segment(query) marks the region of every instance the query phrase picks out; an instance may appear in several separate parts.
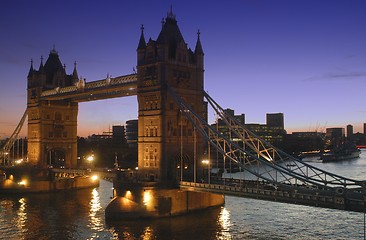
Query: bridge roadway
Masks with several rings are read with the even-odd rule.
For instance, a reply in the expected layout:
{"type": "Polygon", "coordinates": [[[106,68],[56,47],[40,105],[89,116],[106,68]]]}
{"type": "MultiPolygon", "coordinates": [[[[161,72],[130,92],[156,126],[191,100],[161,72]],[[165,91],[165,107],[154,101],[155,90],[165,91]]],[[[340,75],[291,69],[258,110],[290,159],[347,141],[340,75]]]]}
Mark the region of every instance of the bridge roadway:
{"type": "Polygon", "coordinates": [[[362,189],[355,189],[351,191],[343,188],[338,188],[333,191],[313,188],[309,188],[304,186],[284,185],[280,186],[280,185],[267,184],[263,182],[253,181],[245,181],[226,179],[226,181],[221,180],[214,183],[208,184],[209,183],[180,182],[180,188],[185,190],[194,191],[208,192],[234,196],[259,199],[273,201],[319,207],[345,210],[359,212],[365,212],[366,197],[362,189]]]}

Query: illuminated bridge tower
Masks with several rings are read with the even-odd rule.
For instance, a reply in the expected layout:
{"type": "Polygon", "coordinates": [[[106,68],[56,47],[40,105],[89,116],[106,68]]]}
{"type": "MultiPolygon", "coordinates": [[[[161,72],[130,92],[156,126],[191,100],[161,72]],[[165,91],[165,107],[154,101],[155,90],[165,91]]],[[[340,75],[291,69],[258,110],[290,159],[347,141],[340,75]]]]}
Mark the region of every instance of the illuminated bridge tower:
{"type": "Polygon", "coordinates": [[[162,29],[156,41],[151,39],[146,43],[144,36],[143,27],[141,27],[141,35],[137,50],[138,98],[138,157],[139,179],[143,181],[156,182],[163,184],[173,184],[181,179],[193,181],[194,162],[203,157],[204,147],[202,137],[195,133],[194,128],[182,114],[174,100],[167,92],[168,85],[180,96],[192,106],[195,111],[207,120],[207,108],[204,103],[203,96],[204,71],[203,66],[204,55],[198,32],[198,37],[194,52],[188,48],[180,31],[174,14],[170,11],[167,16],[162,22],[162,29]]]}
{"type": "Polygon", "coordinates": [[[41,92],[45,90],[56,89],[60,87],[71,86],[78,80],[78,75],[76,69],[76,64],[72,75],[66,75],[65,66],[63,66],[55,49],[52,49],[44,66],[42,60],[38,71],[34,69],[32,64],[28,76],[27,98],[28,118],[28,159],[30,163],[40,167],[44,167],[50,164],[59,167],[63,166],[68,167],[75,167],[77,156],[77,123],[78,103],[67,100],[57,100],[53,101],[41,100],[41,92]]]}

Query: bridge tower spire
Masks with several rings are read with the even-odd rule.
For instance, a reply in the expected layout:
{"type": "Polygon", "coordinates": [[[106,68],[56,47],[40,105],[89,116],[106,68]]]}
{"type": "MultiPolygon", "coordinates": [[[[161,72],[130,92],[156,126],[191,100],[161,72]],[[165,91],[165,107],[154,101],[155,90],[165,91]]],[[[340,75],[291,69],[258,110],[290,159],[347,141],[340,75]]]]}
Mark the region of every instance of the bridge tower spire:
{"type": "Polygon", "coordinates": [[[159,184],[174,185],[180,180],[193,180],[194,163],[204,155],[204,145],[201,136],[194,137],[194,127],[183,116],[178,107],[167,91],[168,86],[172,88],[192,106],[202,117],[207,118],[207,114],[203,98],[203,53],[201,44],[198,39],[195,52],[188,48],[178,26],[175,14],[170,10],[162,24],[162,28],[156,40],[151,39],[145,44],[142,31],[137,52],[138,103],[139,107],[138,124],[138,156],[139,178],[142,181],[155,182],[159,184]]]}

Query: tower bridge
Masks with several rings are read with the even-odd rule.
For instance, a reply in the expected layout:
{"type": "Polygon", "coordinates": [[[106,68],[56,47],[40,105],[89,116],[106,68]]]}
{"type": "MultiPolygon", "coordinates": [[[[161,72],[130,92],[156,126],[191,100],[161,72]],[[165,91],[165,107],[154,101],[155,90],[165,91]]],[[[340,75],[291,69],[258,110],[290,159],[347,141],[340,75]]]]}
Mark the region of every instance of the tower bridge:
{"type": "Polygon", "coordinates": [[[198,32],[194,51],[188,47],[180,31],[173,13],[169,12],[163,23],[162,29],[156,40],[145,41],[143,26],[137,48],[137,73],[89,82],[79,78],[75,64],[73,74],[67,75],[55,48],[51,51],[45,64],[41,63],[39,69],[35,70],[32,62],[28,76],[28,95],[27,102],[28,124],[28,158],[30,163],[41,168],[47,167],[49,161],[62,161],[67,168],[77,168],[77,124],[78,104],[87,101],[136,95],[138,103],[138,172],[131,182],[127,177],[117,183],[119,194],[124,200],[115,201],[110,208],[121,210],[128,201],[128,208],[137,212],[150,211],[156,216],[166,216],[185,208],[176,202],[174,194],[179,195],[188,205],[184,207],[199,208],[222,204],[222,194],[228,194],[312,205],[316,205],[357,211],[365,210],[366,196],[366,185],[364,181],[350,179],[322,170],[289,155],[262,140],[225,112],[221,106],[209,95],[204,91],[204,53],[198,32]],[[210,169],[216,154],[225,168],[227,162],[234,164],[247,176],[239,183],[245,185],[226,187],[225,182],[231,180],[219,179],[215,182],[210,182],[210,171],[204,184],[200,183],[206,168],[210,169]],[[155,201],[152,206],[148,205],[144,196],[130,197],[131,187],[137,189],[138,194],[144,194],[152,188],[167,189],[178,189],[179,186],[187,191],[184,195],[176,191],[156,191],[155,201]],[[213,125],[208,123],[208,107],[212,110],[229,129],[230,137],[225,136],[213,125]],[[210,192],[216,194],[188,195],[192,192],[210,192]],[[276,186],[275,190],[264,189],[265,184],[276,186]],[[209,159],[207,167],[201,164],[201,159],[209,159]],[[139,203],[138,207],[130,203],[139,203]],[[234,140],[240,139],[241,144],[234,140]],[[199,206],[200,201],[205,203],[199,206]]]}

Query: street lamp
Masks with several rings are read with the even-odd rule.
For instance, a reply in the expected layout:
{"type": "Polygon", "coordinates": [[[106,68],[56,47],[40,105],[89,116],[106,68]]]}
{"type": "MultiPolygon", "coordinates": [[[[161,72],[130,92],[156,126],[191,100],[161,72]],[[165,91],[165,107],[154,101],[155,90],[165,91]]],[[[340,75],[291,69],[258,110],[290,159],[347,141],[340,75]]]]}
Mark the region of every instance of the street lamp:
{"type": "Polygon", "coordinates": [[[89,164],[92,169],[92,163],[94,160],[94,155],[93,154],[91,155],[86,158],[89,163],[89,164]]]}
{"type": "Polygon", "coordinates": [[[207,165],[208,178],[208,182],[210,185],[210,160],[205,160],[207,159],[203,160],[202,159],[202,164],[205,165],[207,165]]]}

